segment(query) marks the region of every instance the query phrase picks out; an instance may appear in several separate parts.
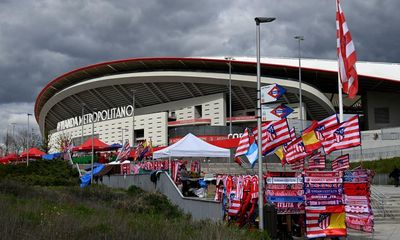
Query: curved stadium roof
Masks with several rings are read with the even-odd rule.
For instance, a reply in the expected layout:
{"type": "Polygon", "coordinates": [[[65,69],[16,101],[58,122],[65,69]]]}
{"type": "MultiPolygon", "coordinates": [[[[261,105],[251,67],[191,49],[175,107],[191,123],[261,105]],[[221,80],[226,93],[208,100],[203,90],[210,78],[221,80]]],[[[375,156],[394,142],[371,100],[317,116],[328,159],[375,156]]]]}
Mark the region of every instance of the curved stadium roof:
{"type": "MultiPolygon", "coordinates": [[[[83,102],[88,110],[109,108],[133,103],[130,91],[133,88],[137,90],[135,103],[139,113],[147,107],[180,100],[223,92],[227,92],[228,65],[229,61],[221,57],[206,57],[192,58],[170,57],[155,57],[151,58],[134,58],[104,62],[80,68],[64,74],[54,79],[47,84],[38,95],[35,105],[35,115],[42,132],[56,128],[57,122],[81,114],[81,106],[83,102]]],[[[337,93],[337,62],[328,60],[302,59],[302,78],[304,85],[310,89],[305,95],[304,100],[310,110],[309,115],[316,119],[324,118],[333,111],[333,107],[323,103],[326,99],[316,93],[337,93]],[[317,99],[321,99],[322,103],[316,104],[317,99]]],[[[256,63],[254,58],[243,58],[232,61],[232,96],[233,110],[255,108],[256,90],[256,63]]],[[[400,86],[400,69],[398,64],[358,62],[357,67],[359,74],[360,96],[367,91],[397,92],[400,86]]],[[[272,58],[262,58],[261,63],[261,73],[264,79],[273,81],[282,80],[288,88],[295,87],[298,77],[298,59],[272,58]]],[[[296,92],[293,88],[285,97],[284,102],[298,102],[296,92]]]]}

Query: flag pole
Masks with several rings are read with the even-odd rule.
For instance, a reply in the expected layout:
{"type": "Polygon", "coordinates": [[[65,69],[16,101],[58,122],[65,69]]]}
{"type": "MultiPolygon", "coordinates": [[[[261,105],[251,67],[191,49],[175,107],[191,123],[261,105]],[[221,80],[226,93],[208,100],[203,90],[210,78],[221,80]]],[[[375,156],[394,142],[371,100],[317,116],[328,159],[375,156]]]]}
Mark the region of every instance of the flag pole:
{"type": "Polygon", "coordinates": [[[342,85],[340,79],[340,71],[338,66],[338,91],[339,107],[339,122],[342,123],[343,121],[343,104],[342,89],[342,85]]]}

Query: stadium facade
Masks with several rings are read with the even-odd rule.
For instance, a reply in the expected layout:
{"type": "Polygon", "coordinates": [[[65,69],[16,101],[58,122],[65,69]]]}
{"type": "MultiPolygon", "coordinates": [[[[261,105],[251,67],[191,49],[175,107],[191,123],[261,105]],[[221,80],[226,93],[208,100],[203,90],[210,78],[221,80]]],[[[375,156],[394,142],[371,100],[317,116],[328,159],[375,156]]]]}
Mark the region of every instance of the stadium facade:
{"type": "MultiPolygon", "coordinates": [[[[153,145],[167,145],[175,141],[189,132],[199,135],[208,141],[230,138],[228,125],[232,122],[233,133],[240,133],[244,126],[256,126],[256,63],[254,58],[238,57],[234,60],[227,60],[223,57],[186,58],[168,57],[127,59],[104,62],[80,68],[61,75],[48,83],[38,95],[35,105],[35,116],[43,136],[49,136],[49,143],[54,149],[62,134],[72,138],[75,145],[92,136],[92,126],[94,126],[93,133],[106,143],[120,143],[126,140],[152,140],[153,145]],[[230,80],[232,85],[230,96],[229,85],[230,80]],[[230,63],[232,74],[228,75],[230,63]],[[232,113],[228,112],[232,102],[232,113]]],[[[359,75],[359,93],[355,99],[344,98],[344,114],[360,114],[362,127],[366,130],[400,126],[400,109],[397,102],[400,97],[400,65],[388,63],[358,62],[357,67],[359,75]]],[[[302,59],[302,71],[303,119],[312,120],[320,120],[336,112],[338,103],[337,92],[337,60],[302,59]]],[[[292,125],[299,125],[299,104],[298,59],[276,58],[261,58],[262,85],[277,83],[288,90],[280,101],[296,110],[289,116],[292,125]]]]}

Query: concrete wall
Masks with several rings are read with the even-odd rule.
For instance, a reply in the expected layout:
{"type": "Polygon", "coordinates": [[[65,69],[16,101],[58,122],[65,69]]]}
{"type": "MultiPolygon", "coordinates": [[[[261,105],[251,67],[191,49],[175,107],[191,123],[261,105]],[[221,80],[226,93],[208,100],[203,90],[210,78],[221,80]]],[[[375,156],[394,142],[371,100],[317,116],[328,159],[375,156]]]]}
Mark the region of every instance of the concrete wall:
{"type": "Polygon", "coordinates": [[[400,125],[400,108],[397,101],[400,99],[400,94],[391,93],[389,94],[381,92],[367,92],[367,97],[368,125],[369,129],[377,129],[382,128],[395,127],[400,125]],[[389,108],[389,123],[375,123],[375,108],[389,108]]]}
{"type": "Polygon", "coordinates": [[[126,189],[133,185],[137,186],[146,191],[151,192],[159,192],[165,195],[172,203],[177,206],[186,213],[191,214],[194,220],[203,220],[222,221],[222,207],[220,202],[219,202],[197,198],[188,198],[183,196],[167,173],[161,173],[156,185],[150,181],[150,175],[127,175],[125,176],[121,175],[103,176],[103,184],[115,188],[121,188],[126,189]]]}

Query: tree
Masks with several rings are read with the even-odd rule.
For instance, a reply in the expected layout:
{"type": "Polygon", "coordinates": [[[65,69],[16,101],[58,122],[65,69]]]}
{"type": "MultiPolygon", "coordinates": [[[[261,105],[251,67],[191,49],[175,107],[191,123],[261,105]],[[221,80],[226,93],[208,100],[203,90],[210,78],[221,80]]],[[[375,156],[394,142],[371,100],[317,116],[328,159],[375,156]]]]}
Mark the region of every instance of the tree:
{"type": "Polygon", "coordinates": [[[66,152],[69,147],[72,146],[72,138],[69,134],[62,132],[64,133],[59,134],[56,140],[56,146],[55,146],[58,151],[62,152],[66,152]]]}

